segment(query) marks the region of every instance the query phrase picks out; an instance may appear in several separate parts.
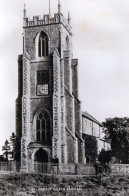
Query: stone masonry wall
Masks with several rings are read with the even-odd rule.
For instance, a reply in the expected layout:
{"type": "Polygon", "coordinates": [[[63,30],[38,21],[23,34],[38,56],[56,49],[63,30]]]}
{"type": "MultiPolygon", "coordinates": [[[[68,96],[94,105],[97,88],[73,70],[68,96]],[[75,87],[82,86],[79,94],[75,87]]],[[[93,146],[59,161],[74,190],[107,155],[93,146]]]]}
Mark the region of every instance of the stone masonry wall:
{"type": "Polygon", "coordinates": [[[70,71],[69,62],[69,58],[64,58],[64,84],[69,91],[70,89],[70,85],[69,87],[70,81],[70,71]]]}
{"type": "Polygon", "coordinates": [[[82,143],[80,139],[78,137],[78,162],[81,163],[82,163],[82,143]]]}
{"type": "Polygon", "coordinates": [[[75,97],[74,101],[75,113],[75,130],[80,136],[80,122],[81,124],[80,119],[80,105],[78,104],[80,104],[79,100],[75,97]]]}
{"type": "Polygon", "coordinates": [[[21,98],[23,91],[23,55],[19,55],[18,58],[18,98],[20,96],[21,98]]]}
{"type": "Polygon", "coordinates": [[[124,175],[122,174],[126,175],[129,175],[129,164],[110,164],[110,173],[114,175],[124,175]]]}
{"type": "Polygon", "coordinates": [[[74,139],[71,134],[67,131],[66,130],[67,144],[67,159],[68,163],[74,163],[75,158],[74,155],[75,157],[74,152],[74,139]]]}
{"type": "Polygon", "coordinates": [[[72,127],[73,129],[72,124],[73,120],[72,113],[73,107],[72,102],[72,98],[68,91],[66,89],[65,92],[65,105],[66,109],[65,113],[66,117],[66,126],[72,133],[72,127]]]}
{"type": "Polygon", "coordinates": [[[78,97],[78,67],[77,62],[78,64],[77,59],[72,59],[72,92],[76,95],[74,96],[78,97]]]}
{"type": "Polygon", "coordinates": [[[21,139],[22,133],[22,97],[23,85],[22,87],[23,79],[23,66],[22,55],[19,55],[18,58],[18,98],[16,100],[16,134],[19,140],[21,139]]]}

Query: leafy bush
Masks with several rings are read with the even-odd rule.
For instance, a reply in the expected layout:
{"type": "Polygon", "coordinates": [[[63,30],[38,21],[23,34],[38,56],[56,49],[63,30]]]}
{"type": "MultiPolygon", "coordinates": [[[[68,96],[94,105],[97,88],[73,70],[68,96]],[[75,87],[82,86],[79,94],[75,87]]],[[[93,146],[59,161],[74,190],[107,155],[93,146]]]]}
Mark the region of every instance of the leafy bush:
{"type": "Polygon", "coordinates": [[[95,163],[97,155],[97,142],[96,137],[90,135],[84,134],[83,135],[83,139],[85,139],[85,157],[88,156],[89,156],[90,160],[91,163],[95,163]]]}
{"type": "Polygon", "coordinates": [[[106,151],[105,149],[102,149],[98,156],[98,159],[100,163],[109,163],[111,161],[112,151],[110,150],[106,151]]]}

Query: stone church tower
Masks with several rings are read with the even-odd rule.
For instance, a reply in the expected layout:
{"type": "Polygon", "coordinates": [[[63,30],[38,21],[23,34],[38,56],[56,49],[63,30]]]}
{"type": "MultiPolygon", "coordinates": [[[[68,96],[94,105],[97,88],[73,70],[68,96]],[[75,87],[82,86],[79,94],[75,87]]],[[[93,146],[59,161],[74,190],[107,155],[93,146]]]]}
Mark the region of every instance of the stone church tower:
{"type": "Polygon", "coordinates": [[[72,48],[72,37],[70,21],[70,16],[66,21],[60,10],[60,3],[58,6],[58,13],[52,17],[49,15],[44,15],[42,19],[38,16],[34,16],[32,21],[26,17],[26,11],[24,8],[23,29],[23,55],[19,55],[18,60],[18,97],[16,101],[16,134],[21,144],[21,171],[34,171],[34,162],[54,163],[52,162],[62,165],[72,163],[84,163],[84,143],[82,139],[82,134],[81,103],[78,97],[78,59],[73,59],[72,48]]]}

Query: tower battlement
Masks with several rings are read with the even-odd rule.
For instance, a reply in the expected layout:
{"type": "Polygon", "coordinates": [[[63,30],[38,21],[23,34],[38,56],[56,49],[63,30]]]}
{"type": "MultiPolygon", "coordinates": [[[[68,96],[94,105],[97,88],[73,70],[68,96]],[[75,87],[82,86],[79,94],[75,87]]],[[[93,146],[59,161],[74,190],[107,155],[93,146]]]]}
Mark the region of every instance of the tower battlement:
{"type": "Polygon", "coordinates": [[[69,19],[65,19],[63,15],[60,13],[56,13],[58,14],[54,14],[54,17],[52,17],[48,14],[49,15],[43,15],[43,17],[39,16],[33,16],[33,19],[31,19],[27,17],[26,17],[22,20],[24,20],[23,26],[24,28],[28,27],[37,26],[50,25],[54,24],[61,23],[70,31],[71,31],[71,27],[69,19]]]}

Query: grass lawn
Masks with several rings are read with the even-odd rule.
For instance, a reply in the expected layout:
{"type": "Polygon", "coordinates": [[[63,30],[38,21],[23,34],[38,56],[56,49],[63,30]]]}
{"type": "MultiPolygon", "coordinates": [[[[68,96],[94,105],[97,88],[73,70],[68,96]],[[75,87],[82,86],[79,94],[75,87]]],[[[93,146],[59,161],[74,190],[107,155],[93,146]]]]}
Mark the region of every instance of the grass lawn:
{"type": "Polygon", "coordinates": [[[0,175],[0,196],[33,196],[87,196],[129,196],[129,176],[106,176],[106,175],[101,178],[101,176],[69,176],[63,175],[57,176],[51,175],[29,174],[22,174],[17,174],[0,175]]]}

